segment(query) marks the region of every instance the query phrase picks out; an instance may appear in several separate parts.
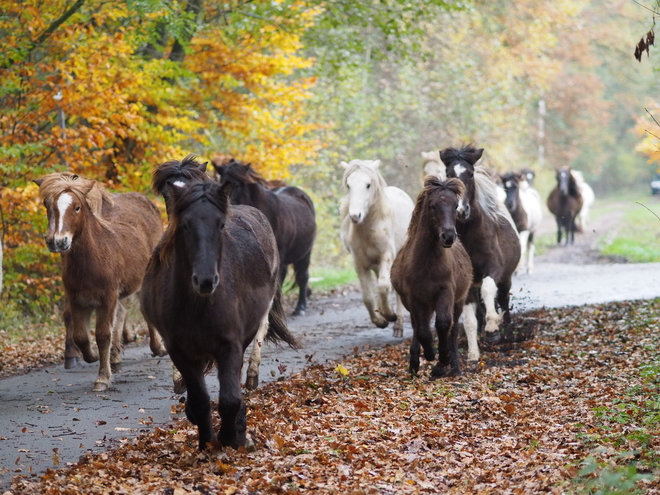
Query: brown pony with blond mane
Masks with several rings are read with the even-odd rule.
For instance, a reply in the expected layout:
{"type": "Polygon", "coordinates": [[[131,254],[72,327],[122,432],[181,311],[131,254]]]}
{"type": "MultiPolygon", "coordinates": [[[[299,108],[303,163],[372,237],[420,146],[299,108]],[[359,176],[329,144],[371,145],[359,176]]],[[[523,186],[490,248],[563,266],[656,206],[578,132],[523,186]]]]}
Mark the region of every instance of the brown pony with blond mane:
{"type": "MultiPolygon", "coordinates": [[[[110,195],[99,182],[67,172],[49,174],[33,182],[40,186],[39,196],[48,211],[48,229],[45,239],[48,250],[61,254],[62,272],[66,303],[64,318],[67,329],[86,362],[99,361],[99,373],[94,385],[94,391],[104,391],[109,388],[112,378],[111,366],[118,366],[121,361],[121,331],[125,317],[125,310],[121,301],[139,290],[150,255],[162,232],[160,215],[155,204],[144,195],[134,192],[110,195]],[[98,351],[91,346],[89,330],[91,315],[96,310],[96,338],[98,351]]],[[[159,336],[153,327],[149,326],[151,351],[156,355],[162,356],[166,354],[159,336]]]]}
{"type": "Polygon", "coordinates": [[[408,230],[407,239],[394,261],[391,271],[392,284],[410,313],[414,335],[410,346],[409,371],[415,376],[419,368],[420,343],[427,361],[432,361],[435,357],[432,334],[429,328],[431,317],[435,312],[435,327],[438,337],[438,363],[433,367],[432,378],[460,374],[458,351],[458,321],[462,313],[472,282],[472,263],[457,234],[456,227],[456,210],[466,188],[458,178],[443,180],[432,174],[425,178],[424,187],[418,195],[408,230]]]}

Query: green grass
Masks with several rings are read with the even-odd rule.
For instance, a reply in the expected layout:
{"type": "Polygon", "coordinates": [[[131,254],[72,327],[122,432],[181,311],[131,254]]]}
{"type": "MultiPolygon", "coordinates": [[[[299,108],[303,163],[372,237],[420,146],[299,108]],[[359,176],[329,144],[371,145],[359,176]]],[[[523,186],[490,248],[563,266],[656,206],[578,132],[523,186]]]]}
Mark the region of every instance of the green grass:
{"type": "MultiPolygon", "coordinates": [[[[636,204],[624,214],[624,226],[613,235],[604,237],[599,244],[599,249],[603,255],[622,257],[631,262],[660,262],[660,221],[651,211],[640,205],[636,204]]],[[[657,205],[650,205],[651,210],[658,210],[657,205]]]]}
{"type": "Polygon", "coordinates": [[[351,285],[358,281],[357,274],[353,268],[338,269],[329,267],[317,267],[311,269],[310,278],[310,284],[312,289],[329,290],[344,286],[351,285]]]}

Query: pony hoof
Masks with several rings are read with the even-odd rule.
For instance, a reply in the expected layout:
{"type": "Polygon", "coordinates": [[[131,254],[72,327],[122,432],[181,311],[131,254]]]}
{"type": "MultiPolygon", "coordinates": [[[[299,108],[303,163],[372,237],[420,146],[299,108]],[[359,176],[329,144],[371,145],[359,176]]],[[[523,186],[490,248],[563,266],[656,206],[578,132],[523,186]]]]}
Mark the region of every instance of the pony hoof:
{"type": "Polygon", "coordinates": [[[111,370],[114,373],[121,372],[122,368],[122,362],[118,362],[116,363],[112,363],[110,364],[111,370]]]}
{"type": "Polygon", "coordinates": [[[167,355],[168,354],[166,349],[162,348],[155,350],[152,349],[152,357],[163,357],[167,355]]]}
{"type": "Polygon", "coordinates": [[[432,368],[430,378],[432,381],[441,378],[447,377],[458,376],[461,374],[459,368],[454,368],[449,365],[437,365],[432,368]]]}
{"type": "Polygon", "coordinates": [[[497,344],[501,341],[501,336],[500,332],[486,332],[484,336],[484,341],[488,344],[492,345],[497,344]]]}
{"type": "Polygon", "coordinates": [[[394,327],[393,332],[393,337],[398,338],[402,338],[403,336],[403,328],[400,328],[394,327]]]}
{"type": "Polygon", "coordinates": [[[104,382],[100,382],[96,381],[94,385],[93,391],[96,392],[103,392],[108,391],[109,387],[110,386],[106,383],[104,382]]]}
{"type": "Polygon", "coordinates": [[[292,316],[303,316],[306,314],[305,309],[296,309],[292,314],[292,316]]]}
{"type": "Polygon", "coordinates": [[[387,328],[388,324],[389,326],[389,321],[384,318],[380,317],[382,318],[377,318],[371,321],[377,326],[377,327],[382,329],[387,328]]]}
{"type": "Polygon", "coordinates": [[[64,365],[65,369],[71,369],[76,368],[79,364],[79,358],[77,357],[66,357],[64,365]]]}
{"type": "Polygon", "coordinates": [[[247,376],[245,386],[247,390],[255,390],[258,386],[258,375],[256,376],[247,376]]]}

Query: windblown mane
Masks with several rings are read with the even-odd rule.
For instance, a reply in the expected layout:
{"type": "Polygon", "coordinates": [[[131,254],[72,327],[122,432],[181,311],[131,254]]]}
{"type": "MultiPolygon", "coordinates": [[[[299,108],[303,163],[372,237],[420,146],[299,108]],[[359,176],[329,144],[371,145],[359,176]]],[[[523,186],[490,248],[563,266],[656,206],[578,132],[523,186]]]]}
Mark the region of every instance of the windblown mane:
{"type": "Polygon", "coordinates": [[[423,221],[423,216],[427,208],[427,199],[430,194],[439,190],[446,190],[454,193],[460,199],[465,192],[465,187],[462,181],[456,178],[451,178],[443,180],[436,176],[432,175],[427,175],[424,180],[424,186],[417,198],[410,222],[407,235],[409,240],[415,239],[419,226],[423,221]]]}
{"type": "Polygon", "coordinates": [[[212,181],[200,181],[186,187],[186,189],[174,200],[168,226],[157,249],[162,263],[167,263],[173,254],[175,243],[175,236],[176,232],[179,227],[179,221],[181,213],[192,204],[203,198],[218,209],[229,218],[230,212],[227,204],[221,201],[219,191],[221,187],[219,183],[212,181]]]}
{"type": "Polygon", "coordinates": [[[110,206],[114,204],[111,196],[105,189],[101,183],[69,172],[63,172],[61,173],[52,173],[43,177],[40,184],[39,195],[40,200],[45,201],[64,191],[68,190],[82,197],[84,197],[93,214],[104,224],[102,213],[104,203],[110,206]]]}
{"type": "Polygon", "coordinates": [[[252,168],[250,163],[246,164],[232,157],[225,165],[220,166],[216,166],[216,170],[221,168],[222,182],[225,182],[230,179],[234,179],[244,184],[260,184],[267,188],[267,180],[252,168]]]}
{"type": "Polygon", "coordinates": [[[457,161],[465,161],[473,165],[480,159],[482,150],[479,150],[471,144],[458,149],[450,147],[440,151],[440,157],[443,163],[448,166],[457,161]]]}
{"type": "Polygon", "coordinates": [[[189,154],[183,161],[173,160],[160,164],[153,173],[152,188],[154,192],[161,195],[165,194],[168,181],[172,181],[181,180],[185,182],[198,180],[203,181],[209,179],[205,171],[205,166],[197,161],[195,155],[189,154]]]}
{"type": "Polygon", "coordinates": [[[481,208],[485,215],[495,222],[501,217],[513,224],[511,216],[498,198],[497,193],[497,186],[483,166],[475,166],[474,174],[475,190],[475,199],[481,208]]]}

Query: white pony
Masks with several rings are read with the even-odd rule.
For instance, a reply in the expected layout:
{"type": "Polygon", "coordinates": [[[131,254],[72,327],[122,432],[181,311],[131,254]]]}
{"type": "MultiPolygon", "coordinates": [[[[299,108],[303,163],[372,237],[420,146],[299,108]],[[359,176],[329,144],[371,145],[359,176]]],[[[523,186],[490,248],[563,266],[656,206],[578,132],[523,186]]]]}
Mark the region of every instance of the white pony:
{"type": "Polygon", "coordinates": [[[583,173],[579,171],[571,170],[571,173],[575,180],[579,191],[583,200],[583,205],[577,216],[576,221],[578,227],[581,232],[585,232],[586,230],[589,218],[589,212],[595,200],[595,195],[593,189],[585,182],[583,173]]]}
{"type": "Polygon", "coordinates": [[[343,184],[349,193],[342,200],[340,212],[342,217],[341,228],[341,240],[353,257],[355,269],[360,281],[363,301],[374,324],[381,328],[387,327],[390,321],[394,322],[393,336],[403,337],[403,327],[404,309],[400,297],[396,295],[396,315],[388,302],[391,289],[390,272],[393,261],[404,242],[414,206],[412,199],[401,189],[394,187],[388,187],[378,170],[381,160],[353,160],[348,163],[340,162],[344,169],[343,184]],[[377,305],[374,296],[374,278],[375,273],[378,298],[377,305]]]}
{"type": "Polygon", "coordinates": [[[437,176],[442,181],[446,180],[445,166],[440,159],[439,151],[421,151],[421,156],[423,161],[422,168],[423,172],[422,183],[427,175],[437,176]]]}
{"type": "Polygon", "coordinates": [[[505,203],[513,219],[519,234],[521,246],[521,253],[520,262],[516,271],[526,270],[528,274],[532,274],[535,249],[534,240],[535,232],[539,229],[542,219],[542,200],[537,190],[531,186],[527,179],[527,174],[523,172],[515,173],[503,174],[502,179],[507,196],[505,203]]]}

